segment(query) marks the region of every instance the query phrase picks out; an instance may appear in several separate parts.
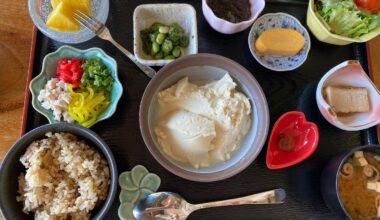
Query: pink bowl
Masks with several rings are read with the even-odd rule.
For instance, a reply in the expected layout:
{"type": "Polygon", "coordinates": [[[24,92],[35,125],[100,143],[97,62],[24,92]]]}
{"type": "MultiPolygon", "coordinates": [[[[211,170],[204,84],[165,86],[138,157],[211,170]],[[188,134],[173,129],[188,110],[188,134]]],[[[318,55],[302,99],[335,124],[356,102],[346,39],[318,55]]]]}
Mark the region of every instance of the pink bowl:
{"type": "Polygon", "coordinates": [[[228,34],[233,34],[244,30],[251,26],[258,16],[261,13],[265,6],[265,1],[263,0],[250,0],[251,10],[251,17],[249,20],[238,23],[232,23],[216,16],[212,10],[208,5],[206,0],[202,0],[202,10],[205,17],[210,26],[215,30],[221,33],[228,34]]]}

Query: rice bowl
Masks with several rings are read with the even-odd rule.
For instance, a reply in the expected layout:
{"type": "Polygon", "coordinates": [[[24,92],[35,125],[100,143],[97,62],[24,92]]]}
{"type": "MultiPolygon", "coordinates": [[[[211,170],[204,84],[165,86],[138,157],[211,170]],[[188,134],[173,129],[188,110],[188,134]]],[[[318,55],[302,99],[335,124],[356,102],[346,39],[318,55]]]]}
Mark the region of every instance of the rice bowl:
{"type": "MultiPolygon", "coordinates": [[[[106,143],[94,132],[81,126],[68,123],[57,123],[53,124],[47,124],[36,128],[23,135],[12,147],[8,152],[0,165],[0,211],[5,219],[34,219],[34,212],[27,214],[23,211],[23,203],[19,201],[15,198],[20,196],[18,179],[21,173],[25,173],[27,171],[23,164],[20,162],[20,158],[26,153],[27,149],[32,143],[47,138],[45,133],[69,133],[77,137],[78,142],[85,142],[95,152],[99,153],[106,162],[109,169],[109,183],[106,194],[106,199],[98,202],[90,214],[90,218],[96,220],[104,219],[114,200],[117,190],[118,175],[116,163],[112,152],[106,143]]],[[[64,206],[68,206],[66,200],[64,206]]],[[[82,155],[76,152],[75,155],[82,155]]],[[[75,196],[79,197],[80,193],[75,196]]]]}
{"type": "Polygon", "coordinates": [[[59,219],[63,218],[76,219],[89,219],[91,210],[107,197],[107,193],[109,185],[110,173],[107,163],[102,156],[83,141],[79,141],[76,136],[68,133],[47,133],[45,139],[34,141],[27,149],[25,153],[20,159],[21,163],[27,168],[26,174],[22,173],[19,177],[19,195],[16,199],[24,204],[23,211],[26,213],[35,212],[35,219],[59,219]]]}

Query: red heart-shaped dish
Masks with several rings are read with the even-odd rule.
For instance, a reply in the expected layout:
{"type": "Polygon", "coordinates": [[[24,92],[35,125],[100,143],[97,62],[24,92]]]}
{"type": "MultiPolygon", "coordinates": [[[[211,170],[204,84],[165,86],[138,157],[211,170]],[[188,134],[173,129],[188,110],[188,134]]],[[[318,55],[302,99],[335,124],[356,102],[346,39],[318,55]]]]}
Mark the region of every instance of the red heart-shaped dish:
{"type": "Polygon", "coordinates": [[[269,169],[279,169],[291,166],[301,162],[306,159],[316,150],[319,139],[319,134],[317,125],[307,121],[303,112],[292,111],[284,114],[278,119],[273,128],[269,141],[267,152],[267,158],[266,162],[269,169]]]}

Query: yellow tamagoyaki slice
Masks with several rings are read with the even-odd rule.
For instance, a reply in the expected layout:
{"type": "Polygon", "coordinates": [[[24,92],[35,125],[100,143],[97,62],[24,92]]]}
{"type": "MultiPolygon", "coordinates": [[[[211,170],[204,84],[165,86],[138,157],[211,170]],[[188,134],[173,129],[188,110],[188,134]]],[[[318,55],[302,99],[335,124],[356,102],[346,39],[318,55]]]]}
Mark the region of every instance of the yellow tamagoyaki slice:
{"type": "Polygon", "coordinates": [[[297,31],[292,29],[278,28],[272,28],[274,29],[269,29],[263,32],[255,42],[255,47],[258,53],[266,55],[291,56],[294,56],[304,47],[305,41],[304,37],[297,31]]]}

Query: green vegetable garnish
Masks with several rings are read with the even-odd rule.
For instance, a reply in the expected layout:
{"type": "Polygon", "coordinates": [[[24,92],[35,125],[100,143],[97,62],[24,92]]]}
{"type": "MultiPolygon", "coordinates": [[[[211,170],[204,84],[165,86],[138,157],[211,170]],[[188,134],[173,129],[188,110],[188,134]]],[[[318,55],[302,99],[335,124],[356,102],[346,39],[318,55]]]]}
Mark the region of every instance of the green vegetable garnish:
{"type": "Polygon", "coordinates": [[[179,46],[177,46],[173,49],[172,54],[174,57],[179,57],[181,55],[181,51],[179,46]]]}
{"type": "Polygon", "coordinates": [[[173,45],[172,41],[171,41],[168,39],[166,39],[162,45],[161,48],[163,52],[167,54],[173,50],[173,45]]]}
{"type": "Polygon", "coordinates": [[[169,27],[165,26],[161,26],[159,29],[159,32],[165,34],[169,33],[169,27]]]}
{"type": "Polygon", "coordinates": [[[162,33],[159,33],[156,38],[155,41],[156,42],[160,45],[163,43],[166,37],[166,35],[162,33]]]}
{"type": "Polygon", "coordinates": [[[152,48],[152,54],[157,54],[158,53],[160,49],[160,45],[158,43],[154,42],[153,41],[152,48]]]}
{"type": "Polygon", "coordinates": [[[112,85],[114,81],[114,80],[110,71],[101,61],[99,58],[93,58],[91,59],[87,59],[83,65],[82,64],[83,71],[83,75],[81,81],[83,87],[92,87],[96,92],[101,91],[106,91],[106,95],[107,94],[112,91],[112,85]]]}
{"type": "Polygon", "coordinates": [[[143,43],[143,51],[147,54],[151,55],[155,59],[174,59],[181,56],[181,47],[187,47],[189,44],[189,39],[186,35],[184,30],[181,26],[176,23],[174,23],[168,26],[160,23],[154,23],[148,28],[140,32],[141,39],[143,43]]]}
{"type": "Polygon", "coordinates": [[[363,35],[368,33],[377,28],[380,24],[380,15],[372,15],[364,12],[358,9],[353,0],[321,0],[316,2],[316,9],[324,21],[328,24],[331,29],[331,32],[340,35],[353,38],[357,38],[363,35]]]}

